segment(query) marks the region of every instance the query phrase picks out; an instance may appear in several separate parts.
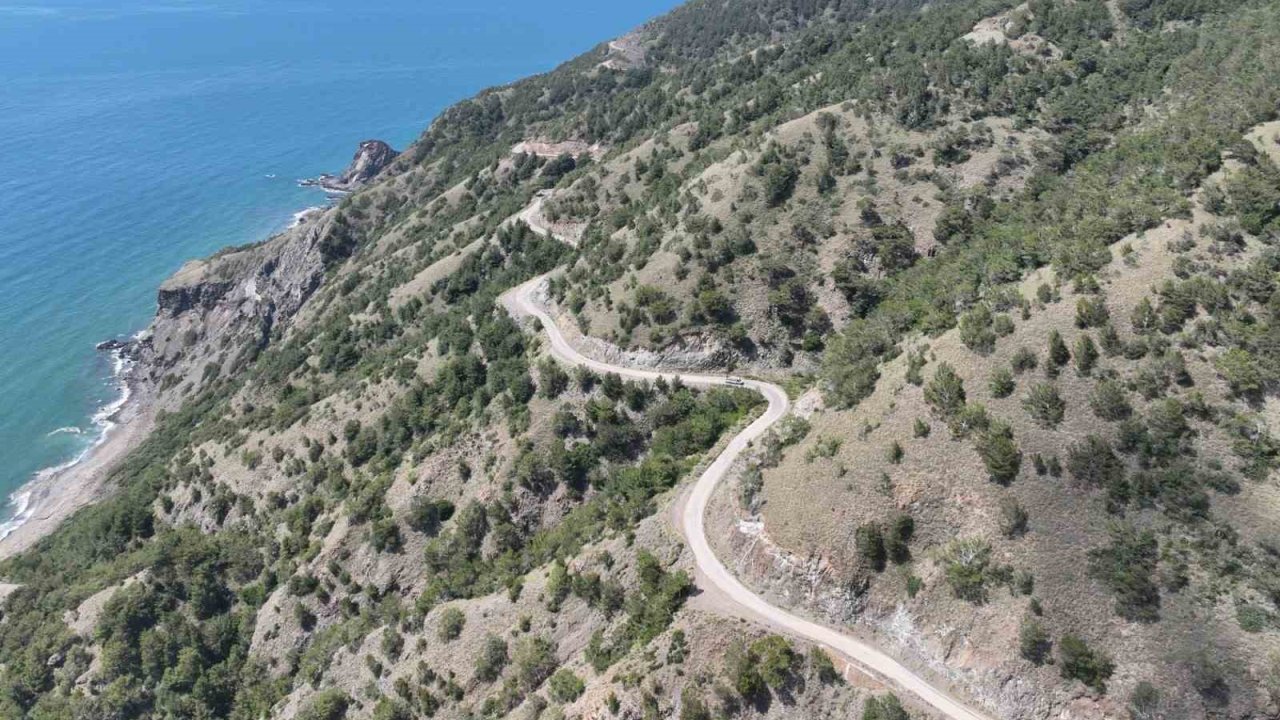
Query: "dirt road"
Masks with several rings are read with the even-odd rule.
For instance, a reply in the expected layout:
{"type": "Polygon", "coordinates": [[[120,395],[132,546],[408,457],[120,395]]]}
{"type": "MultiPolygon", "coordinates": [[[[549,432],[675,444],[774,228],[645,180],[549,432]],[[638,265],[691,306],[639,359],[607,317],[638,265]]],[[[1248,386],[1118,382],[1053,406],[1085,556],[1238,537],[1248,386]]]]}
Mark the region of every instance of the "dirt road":
{"type": "MultiPolygon", "coordinates": [[[[724,478],[738,456],[788,412],[789,401],[784,389],[769,383],[746,379],[745,386],[762,394],[768,402],[767,411],[736,436],[704,471],[690,490],[680,501],[683,505],[677,514],[683,534],[692,550],[700,588],[714,590],[734,605],[737,613],[771,628],[824,645],[895,688],[913,695],[943,715],[954,720],[990,720],[989,716],[971,709],[885,653],[863,641],[773,606],[745,586],[721,563],[708,542],[704,522],[707,506],[718,483],[724,478]]],[[[614,373],[626,378],[641,380],[676,377],[690,386],[708,387],[724,385],[727,377],[718,375],[671,373],[610,365],[582,355],[569,344],[552,318],[535,299],[534,292],[546,276],[541,276],[508,292],[500,300],[514,317],[534,317],[542,326],[550,342],[552,355],[566,364],[586,367],[600,373],[614,373]]],[[[541,234],[548,234],[546,228],[535,228],[541,234]]]]}

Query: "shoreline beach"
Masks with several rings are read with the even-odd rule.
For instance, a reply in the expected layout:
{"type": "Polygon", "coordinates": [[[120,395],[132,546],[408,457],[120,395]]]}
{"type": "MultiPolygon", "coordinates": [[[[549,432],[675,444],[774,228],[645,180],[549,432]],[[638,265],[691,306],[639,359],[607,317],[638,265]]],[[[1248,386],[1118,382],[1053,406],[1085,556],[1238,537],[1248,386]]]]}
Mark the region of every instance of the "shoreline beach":
{"type": "MultiPolygon", "coordinates": [[[[123,354],[123,345],[112,348],[115,358],[114,376],[119,383],[120,395],[93,415],[92,420],[99,432],[95,441],[74,458],[64,463],[38,471],[31,479],[8,496],[6,508],[17,508],[0,525],[0,561],[31,548],[77,511],[104,497],[108,478],[115,466],[149,434],[154,425],[154,399],[146,387],[133,376],[133,362],[123,354]]],[[[289,229],[301,224],[309,216],[325,209],[326,205],[312,205],[293,213],[289,229]]],[[[84,432],[79,428],[57,428],[53,432],[84,432]]]]}
{"type": "Polygon", "coordinates": [[[132,363],[117,355],[116,376],[120,382],[121,396],[94,414],[93,421],[100,429],[99,437],[77,457],[63,464],[40,471],[28,482],[11,494],[9,502],[20,509],[6,523],[6,534],[0,538],[0,560],[7,559],[32,547],[77,511],[104,496],[107,480],[115,466],[148,435],[154,424],[154,411],[151,397],[132,376],[132,363]]]}

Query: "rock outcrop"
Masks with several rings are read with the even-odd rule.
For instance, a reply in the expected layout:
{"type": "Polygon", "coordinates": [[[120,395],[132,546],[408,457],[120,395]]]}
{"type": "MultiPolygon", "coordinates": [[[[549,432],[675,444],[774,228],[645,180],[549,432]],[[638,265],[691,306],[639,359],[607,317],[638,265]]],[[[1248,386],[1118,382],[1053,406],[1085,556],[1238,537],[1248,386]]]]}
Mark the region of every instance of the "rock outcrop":
{"type": "Polygon", "coordinates": [[[333,209],[307,217],[305,221],[262,243],[223,252],[208,258],[188,262],[161,285],[157,295],[158,312],[149,327],[133,339],[102,348],[119,352],[135,362],[130,379],[156,389],[157,405],[170,409],[179,406],[183,399],[215,377],[232,372],[267,345],[278,327],[297,313],[322,282],[326,270],[321,247],[327,232],[331,232],[333,209]]]}
{"type": "Polygon", "coordinates": [[[349,193],[362,186],[375,177],[400,154],[384,141],[373,139],[361,142],[350,164],[340,175],[323,174],[316,178],[302,180],[299,184],[305,186],[316,186],[332,192],[349,193]]]}

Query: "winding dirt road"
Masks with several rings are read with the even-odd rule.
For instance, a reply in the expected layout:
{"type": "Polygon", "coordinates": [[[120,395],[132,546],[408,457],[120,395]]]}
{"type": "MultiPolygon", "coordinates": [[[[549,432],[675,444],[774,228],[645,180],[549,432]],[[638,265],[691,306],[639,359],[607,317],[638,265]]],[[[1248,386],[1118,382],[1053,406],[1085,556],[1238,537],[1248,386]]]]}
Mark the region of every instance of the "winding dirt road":
{"type": "MultiPolygon", "coordinates": [[[[733,438],[682,499],[683,506],[678,513],[680,528],[693,553],[699,584],[705,590],[714,590],[731,603],[738,614],[780,631],[818,643],[849,659],[868,673],[903,691],[912,694],[944,716],[956,720],[991,720],[988,716],[970,708],[882,651],[860,640],[773,606],[742,584],[715,555],[708,541],[704,521],[708,504],[716,487],[743,451],[788,412],[790,404],[785,391],[777,385],[746,379],[745,386],[760,393],[769,402],[766,412],[733,438]]],[[[533,317],[541,324],[550,342],[552,355],[565,364],[585,367],[600,373],[615,373],[622,377],[640,380],[677,377],[687,385],[701,387],[724,386],[726,376],[705,374],[664,373],[609,364],[584,356],[570,345],[551,316],[543,309],[533,294],[547,276],[540,276],[506,293],[500,300],[514,317],[533,317]]],[[[546,228],[533,228],[547,235],[546,228]]]]}

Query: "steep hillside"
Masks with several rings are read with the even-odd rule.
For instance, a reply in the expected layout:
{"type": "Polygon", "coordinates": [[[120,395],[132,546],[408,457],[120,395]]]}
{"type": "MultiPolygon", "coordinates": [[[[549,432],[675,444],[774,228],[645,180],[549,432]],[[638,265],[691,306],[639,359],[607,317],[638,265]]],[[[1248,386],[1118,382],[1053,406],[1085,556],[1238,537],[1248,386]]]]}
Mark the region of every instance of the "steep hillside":
{"type": "Polygon", "coordinates": [[[928,717],[933,709],[822,648],[734,618],[732,605],[708,591],[671,519],[684,483],[764,408],[749,389],[632,381],[556,363],[538,327],[513,320],[498,298],[534,276],[549,275],[541,301],[582,353],[618,367],[741,372],[787,386],[794,411],[735,468],[706,519],[717,554],[772,601],[878,646],[926,681],[992,718],[1273,717],[1280,709],[1276,403],[1280,193],[1278,6],[1233,0],[868,2],[847,0],[696,0],[547,74],[486,91],[447,110],[357,191],[282,235],[189,264],[160,288],[157,319],[128,350],[140,412],[155,428],[110,475],[110,494],[0,569],[0,715],[17,718],[666,717],[928,717]]]}

